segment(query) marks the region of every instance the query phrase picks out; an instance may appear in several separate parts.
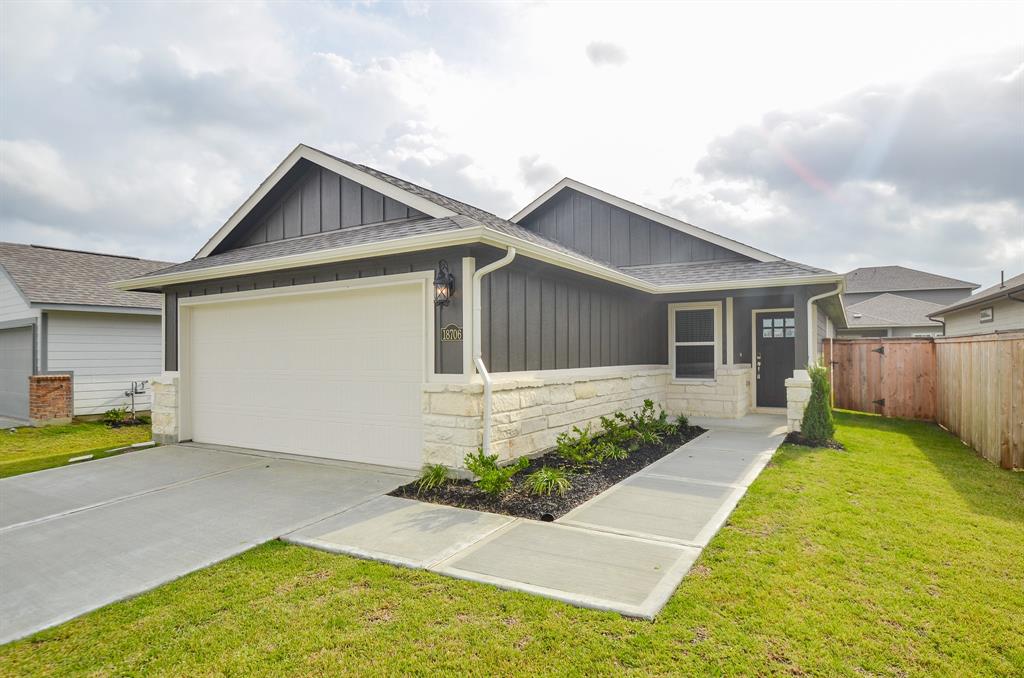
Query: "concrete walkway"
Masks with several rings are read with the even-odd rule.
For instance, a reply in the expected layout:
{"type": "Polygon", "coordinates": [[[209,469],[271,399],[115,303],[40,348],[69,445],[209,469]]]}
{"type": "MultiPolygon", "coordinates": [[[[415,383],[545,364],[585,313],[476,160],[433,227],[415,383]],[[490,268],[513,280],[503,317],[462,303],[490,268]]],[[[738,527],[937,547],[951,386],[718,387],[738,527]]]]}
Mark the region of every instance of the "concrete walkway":
{"type": "Polygon", "coordinates": [[[702,550],[718,530],[785,437],[785,417],[770,415],[753,415],[741,420],[694,420],[710,431],[549,524],[384,496],[283,537],[287,541],[315,548],[429,570],[455,577],[541,595],[573,604],[651,619],[662,608],[702,550]]]}
{"type": "Polygon", "coordinates": [[[345,509],[354,507],[410,481],[410,475],[361,466],[242,450],[173,445],[0,480],[0,643],[10,641],[159,585],[345,509]]]}

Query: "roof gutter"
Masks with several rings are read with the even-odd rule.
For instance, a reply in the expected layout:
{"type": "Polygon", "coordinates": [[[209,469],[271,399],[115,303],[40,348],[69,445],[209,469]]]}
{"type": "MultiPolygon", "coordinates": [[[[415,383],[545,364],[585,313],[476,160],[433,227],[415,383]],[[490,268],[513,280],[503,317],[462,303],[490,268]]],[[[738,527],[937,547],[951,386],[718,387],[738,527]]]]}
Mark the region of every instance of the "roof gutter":
{"type": "Polygon", "coordinates": [[[473,276],[472,281],[473,311],[473,361],[483,381],[484,390],[483,395],[483,453],[488,456],[491,452],[492,404],[492,380],[482,358],[482,343],[481,318],[482,314],[481,285],[482,278],[490,273],[507,265],[513,261],[516,256],[516,251],[515,247],[509,247],[504,257],[476,271],[473,276]]]}

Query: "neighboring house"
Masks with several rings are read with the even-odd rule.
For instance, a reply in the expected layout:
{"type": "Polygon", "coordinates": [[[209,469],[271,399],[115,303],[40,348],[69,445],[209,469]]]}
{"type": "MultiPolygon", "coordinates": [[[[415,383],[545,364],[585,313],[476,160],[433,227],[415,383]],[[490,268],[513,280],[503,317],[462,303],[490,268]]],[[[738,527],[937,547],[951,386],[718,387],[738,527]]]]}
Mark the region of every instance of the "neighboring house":
{"type": "MultiPolygon", "coordinates": [[[[161,296],[152,294],[122,291],[112,287],[110,282],[167,267],[169,263],[24,244],[0,243],[0,417],[29,421],[29,376],[52,373],[71,373],[74,415],[100,414],[109,409],[127,405],[130,399],[124,395],[134,381],[148,380],[161,373],[161,296]]],[[[150,409],[149,387],[144,395],[136,397],[137,409],[150,409]]]]}
{"type": "Polygon", "coordinates": [[[373,169],[299,145],[190,261],[119,283],[121,289],[159,292],[165,296],[165,374],[155,387],[154,437],[162,441],[191,440],[412,468],[434,461],[456,467],[481,443],[505,459],[550,448],[559,432],[654,398],[675,414],[739,417],[756,408],[789,408],[791,423],[799,421],[810,386],[803,368],[817,355],[826,325],[846,326],[841,304],[842,276],[775,256],[566,178],[508,220],[373,169]],[[493,380],[493,397],[485,397],[487,380],[493,380]]]}
{"type": "Polygon", "coordinates": [[[931,314],[931,318],[944,322],[946,336],[959,336],[989,334],[999,332],[1024,331],[1024,273],[1004,280],[999,284],[982,290],[968,298],[940,309],[931,314]]]}
{"type": "Polygon", "coordinates": [[[846,287],[844,299],[849,327],[836,332],[838,338],[935,336],[943,334],[941,324],[929,318],[930,314],[949,304],[967,297],[977,288],[977,284],[900,266],[860,267],[845,275],[846,287]]]}

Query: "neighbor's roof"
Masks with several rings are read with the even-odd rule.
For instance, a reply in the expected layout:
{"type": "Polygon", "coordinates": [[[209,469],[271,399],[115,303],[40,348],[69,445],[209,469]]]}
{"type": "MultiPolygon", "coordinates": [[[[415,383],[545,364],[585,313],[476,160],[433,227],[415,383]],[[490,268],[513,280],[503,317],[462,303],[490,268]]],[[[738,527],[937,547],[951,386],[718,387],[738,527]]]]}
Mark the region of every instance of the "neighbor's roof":
{"type": "MultiPolygon", "coordinates": [[[[711,270],[733,262],[703,262],[703,274],[694,266],[678,272],[641,270],[651,267],[618,267],[586,255],[546,238],[531,230],[481,209],[364,165],[354,163],[300,144],[193,259],[125,282],[125,286],[137,289],[144,288],[150,278],[153,286],[179,283],[194,279],[190,272],[210,269],[210,277],[224,277],[251,271],[257,262],[266,262],[268,268],[282,268],[414,250],[418,247],[435,247],[474,242],[503,247],[516,246],[523,255],[641,289],[657,292],[659,288],[760,280],[758,269],[722,268],[743,276],[734,279],[711,270]],[[216,247],[240,221],[247,210],[255,207],[255,200],[300,160],[306,160],[372,184],[374,189],[413,206],[429,216],[401,222],[368,225],[243,247],[214,254],[216,247]]],[[[749,262],[773,265],[760,272],[770,279],[807,278],[807,282],[828,282],[835,278],[835,273],[790,262],[749,262]]]]}
{"type": "Polygon", "coordinates": [[[1013,294],[1019,294],[1024,293],[1024,273],[1005,279],[1005,282],[982,290],[967,298],[948,306],[942,307],[930,314],[931,317],[940,317],[951,312],[957,311],[1013,294]]]}
{"type": "Polygon", "coordinates": [[[915,290],[977,288],[978,284],[900,266],[882,266],[878,267],[866,267],[855,269],[845,275],[847,293],[892,292],[915,290]]]}
{"type": "Polygon", "coordinates": [[[160,297],[151,293],[122,291],[111,286],[114,281],[139,276],[170,265],[164,262],[26,244],[0,242],[0,264],[30,304],[106,306],[161,309],[160,297]]]}
{"type": "Polygon", "coordinates": [[[927,316],[942,306],[938,304],[889,293],[884,293],[861,302],[847,306],[846,313],[850,328],[877,327],[906,327],[939,325],[927,316]]]}

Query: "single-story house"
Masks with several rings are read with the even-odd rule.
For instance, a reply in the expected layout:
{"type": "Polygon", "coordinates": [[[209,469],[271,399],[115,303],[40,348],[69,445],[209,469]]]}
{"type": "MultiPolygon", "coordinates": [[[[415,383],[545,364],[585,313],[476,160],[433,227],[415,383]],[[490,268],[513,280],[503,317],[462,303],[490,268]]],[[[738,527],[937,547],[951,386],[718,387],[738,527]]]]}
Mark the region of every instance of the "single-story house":
{"type": "Polygon", "coordinates": [[[845,328],[842,275],[781,258],[570,179],[563,179],[508,220],[382,172],[300,144],[189,261],[118,283],[121,289],[164,294],[164,375],[155,386],[154,437],[162,441],[188,440],[413,468],[432,462],[457,467],[479,444],[507,459],[550,448],[560,432],[653,398],[674,414],[738,417],[762,408],[788,413],[797,427],[810,389],[804,367],[817,356],[828,324],[845,328]]]}
{"type": "Polygon", "coordinates": [[[930,317],[943,323],[946,336],[962,336],[1024,331],[1024,272],[1008,279],[1003,278],[1000,283],[980,291],[972,296],[933,312],[930,317]]]}
{"type": "MultiPolygon", "coordinates": [[[[161,373],[161,295],[117,290],[110,283],[167,267],[170,263],[25,244],[0,243],[0,417],[21,422],[45,423],[68,420],[72,416],[100,414],[111,408],[128,406],[133,382],[149,381],[161,373]]],[[[135,396],[137,410],[150,409],[150,387],[136,384],[144,392],[135,396]]]]}
{"type": "Polygon", "coordinates": [[[949,304],[959,301],[969,296],[979,285],[961,280],[900,266],[860,267],[845,274],[844,306],[847,312],[848,328],[835,331],[838,338],[941,336],[942,324],[931,319],[929,315],[949,304]]]}

